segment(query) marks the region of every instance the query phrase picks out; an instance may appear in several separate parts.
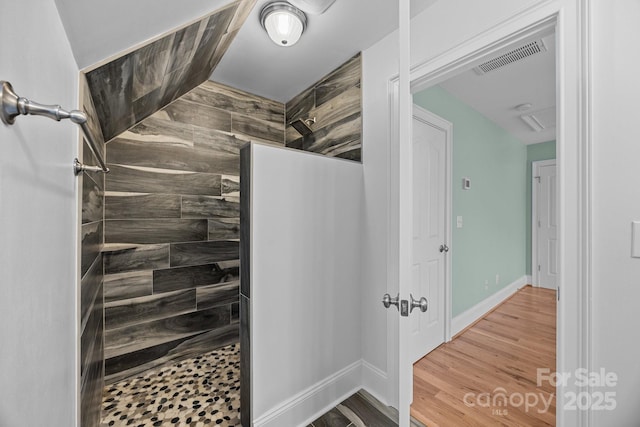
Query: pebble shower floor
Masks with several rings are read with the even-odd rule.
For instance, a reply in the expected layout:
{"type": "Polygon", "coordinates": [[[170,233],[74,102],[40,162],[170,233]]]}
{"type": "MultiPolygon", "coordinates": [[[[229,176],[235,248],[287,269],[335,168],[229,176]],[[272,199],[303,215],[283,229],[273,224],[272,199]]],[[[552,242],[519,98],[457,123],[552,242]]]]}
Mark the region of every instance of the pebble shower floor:
{"type": "Polygon", "coordinates": [[[123,380],[106,387],[103,395],[101,427],[112,426],[116,427],[123,426],[145,427],[156,426],[185,426],[192,427],[215,426],[240,426],[239,413],[240,407],[239,344],[234,344],[209,353],[149,371],[139,376],[123,380]]]}

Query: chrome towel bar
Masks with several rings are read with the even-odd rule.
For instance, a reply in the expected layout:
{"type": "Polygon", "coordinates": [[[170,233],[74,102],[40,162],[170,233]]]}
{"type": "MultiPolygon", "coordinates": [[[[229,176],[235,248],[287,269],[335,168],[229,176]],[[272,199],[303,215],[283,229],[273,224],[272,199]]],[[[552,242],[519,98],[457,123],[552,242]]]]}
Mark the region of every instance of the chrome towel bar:
{"type": "Polygon", "coordinates": [[[106,164],[88,127],[86,114],[82,111],[76,110],[67,111],[58,105],[46,105],[31,101],[26,98],[18,96],[9,82],[4,81],[0,81],[0,94],[1,106],[0,117],[3,123],[7,125],[11,125],[15,122],[15,118],[20,115],[37,115],[46,117],[58,121],[62,119],[69,119],[74,123],[80,126],[91,150],[98,162],[100,166],[87,166],[80,163],[78,159],[74,159],[74,173],[77,175],[85,171],[109,173],[109,169],[106,164]]]}

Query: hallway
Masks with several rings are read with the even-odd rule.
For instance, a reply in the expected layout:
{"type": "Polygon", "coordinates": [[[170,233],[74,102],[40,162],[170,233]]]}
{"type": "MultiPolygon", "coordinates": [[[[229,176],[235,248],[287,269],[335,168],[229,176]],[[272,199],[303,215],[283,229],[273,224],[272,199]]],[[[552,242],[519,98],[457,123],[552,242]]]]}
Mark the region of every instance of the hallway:
{"type": "Polygon", "coordinates": [[[555,292],[551,290],[526,286],[479,321],[414,364],[414,398],[410,413],[413,417],[429,426],[478,426],[501,425],[513,426],[544,425],[555,425],[555,388],[544,378],[556,370],[556,305],[555,292]]]}

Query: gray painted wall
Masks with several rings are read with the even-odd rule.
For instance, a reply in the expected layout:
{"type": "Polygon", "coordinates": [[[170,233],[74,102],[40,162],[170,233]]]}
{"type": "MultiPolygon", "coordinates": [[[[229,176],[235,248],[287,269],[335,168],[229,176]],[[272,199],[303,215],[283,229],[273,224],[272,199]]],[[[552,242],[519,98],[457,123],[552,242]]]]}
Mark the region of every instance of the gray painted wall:
{"type": "MultiPolygon", "coordinates": [[[[72,173],[72,163],[78,152],[78,129],[69,121],[59,122],[39,117],[18,117],[14,126],[0,125],[0,245],[0,325],[0,425],[9,427],[27,425],[58,426],[75,426],[77,422],[78,370],[77,352],[78,344],[77,299],[79,206],[77,196],[78,180],[72,173]]],[[[1,46],[0,79],[10,81],[19,95],[45,103],[58,103],[69,109],[78,106],[78,84],[77,69],[53,0],[42,0],[35,8],[33,2],[2,2],[2,15],[9,18],[0,27],[1,46]],[[29,27],[26,37],[24,31],[25,22],[29,27]]]]}

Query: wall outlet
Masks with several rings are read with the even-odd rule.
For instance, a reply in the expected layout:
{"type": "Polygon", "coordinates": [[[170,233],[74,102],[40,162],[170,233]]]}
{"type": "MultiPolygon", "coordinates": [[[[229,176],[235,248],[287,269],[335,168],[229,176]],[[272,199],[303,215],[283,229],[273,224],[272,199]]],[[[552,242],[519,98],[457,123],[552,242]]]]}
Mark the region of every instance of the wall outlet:
{"type": "Polygon", "coordinates": [[[496,279],[496,284],[499,284],[500,280],[500,278],[499,274],[496,274],[496,278],[495,281],[496,279]]]}
{"type": "Polygon", "coordinates": [[[463,217],[461,216],[457,216],[456,221],[457,219],[456,226],[457,224],[457,228],[463,228],[463,217]]]}
{"type": "Polygon", "coordinates": [[[488,283],[489,283],[488,278],[486,281],[485,279],[484,288],[486,290],[490,289],[489,288],[488,283]]]}

